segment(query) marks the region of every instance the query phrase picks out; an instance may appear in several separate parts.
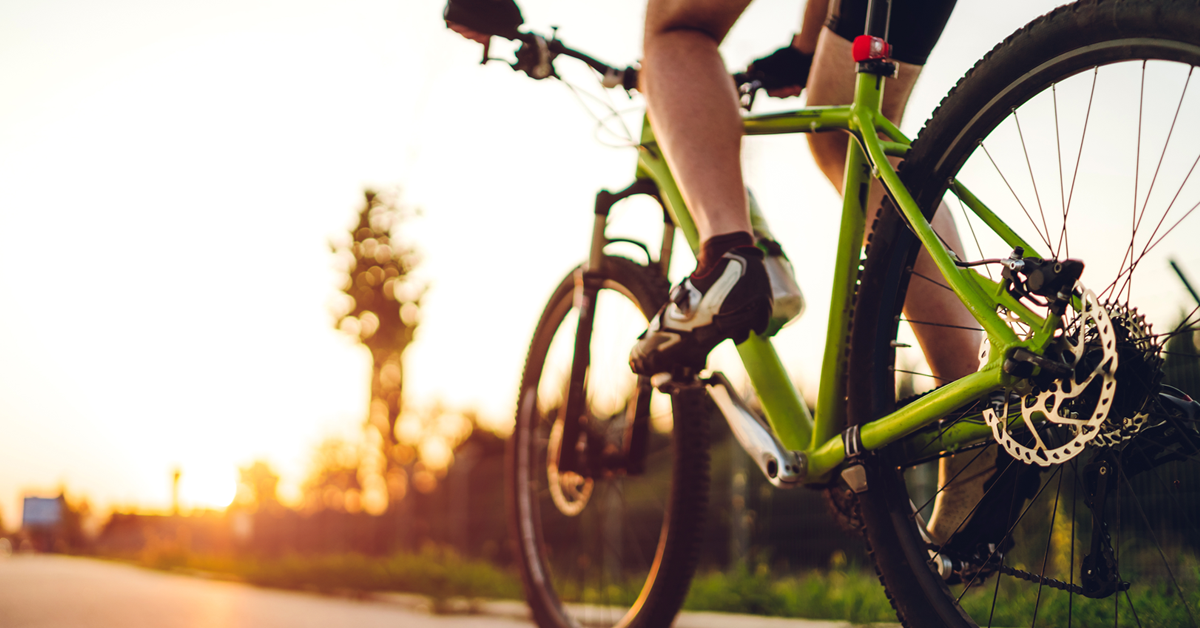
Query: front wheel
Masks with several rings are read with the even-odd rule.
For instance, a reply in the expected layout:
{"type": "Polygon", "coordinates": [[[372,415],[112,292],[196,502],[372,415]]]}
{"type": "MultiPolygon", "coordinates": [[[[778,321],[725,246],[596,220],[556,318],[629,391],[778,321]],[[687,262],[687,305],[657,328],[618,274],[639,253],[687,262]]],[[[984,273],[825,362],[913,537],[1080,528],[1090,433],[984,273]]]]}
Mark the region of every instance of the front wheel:
{"type": "MultiPolygon", "coordinates": [[[[1078,297],[1061,326],[1063,346],[1075,351],[1075,386],[1061,379],[997,397],[1037,428],[982,439],[970,451],[912,453],[890,446],[867,459],[868,489],[857,499],[876,567],[901,620],[908,626],[1200,626],[1200,437],[1192,407],[1173,386],[1195,395],[1197,306],[1170,263],[1200,272],[1200,171],[1200,124],[1194,115],[1200,104],[1200,4],[1192,0],[1090,0],[1059,8],[1012,35],[972,69],[940,106],[914,143],[901,175],[926,215],[949,210],[959,225],[967,260],[1006,258],[1022,240],[1026,255],[1084,261],[1078,297]],[[929,522],[937,501],[968,481],[979,491],[958,509],[963,519],[938,531],[929,522]],[[1057,420],[1030,410],[1038,403],[1055,404],[1057,420]],[[1104,416],[1095,427],[1075,420],[1079,416],[1104,416]],[[996,216],[977,210],[964,187],[996,216]],[[1110,378],[1094,385],[1083,376],[1110,378]]],[[[855,312],[851,356],[851,424],[862,425],[892,412],[906,397],[945,382],[932,377],[913,344],[911,327],[935,321],[908,321],[902,310],[910,283],[942,280],[911,273],[920,245],[895,212],[884,212],[873,230],[855,312]]],[[[959,421],[979,421],[987,400],[944,419],[942,430],[959,421]]],[[[1032,331],[1011,315],[1017,336],[1032,331]]],[[[998,267],[980,267],[998,280],[998,267]]]]}
{"type": "Polygon", "coordinates": [[[577,448],[586,462],[580,472],[560,471],[556,462],[564,444],[564,400],[569,383],[583,292],[581,270],[565,278],[547,304],[530,346],[520,390],[515,428],[508,445],[507,476],[510,522],[527,599],[536,623],[542,628],[591,626],[668,627],[681,607],[694,573],[707,503],[708,479],[708,423],[702,390],[690,390],[670,396],[655,391],[644,378],[635,377],[628,366],[628,349],[667,297],[667,281],[657,273],[623,258],[606,258],[598,274],[602,280],[596,299],[585,391],[583,438],[577,448]]]}

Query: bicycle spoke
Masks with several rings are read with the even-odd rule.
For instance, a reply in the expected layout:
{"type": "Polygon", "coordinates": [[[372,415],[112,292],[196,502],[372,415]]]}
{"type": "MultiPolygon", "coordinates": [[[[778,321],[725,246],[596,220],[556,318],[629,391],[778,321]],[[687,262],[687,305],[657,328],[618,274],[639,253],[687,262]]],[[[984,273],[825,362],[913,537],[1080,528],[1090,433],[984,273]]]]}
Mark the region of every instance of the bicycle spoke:
{"type": "MultiPolygon", "coordinates": [[[[966,516],[951,533],[948,538],[953,538],[971,518],[979,507],[986,499],[993,489],[997,487],[999,483],[999,479],[1005,475],[1017,462],[1015,459],[1010,459],[1005,468],[996,475],[996,481],[990,489],[986,490],[980,501],[975,504],[966,516]]],[[[941,555],[941,547],[939,546],[933,557],[935,559],[941,555]]],[[[964,589],[964,592],[970,588],[970,582],[964,589]]]]}
{"type": "Polygon", "coordinates": [[[1072,474],[1071,529],[1070,540],[1071,538],[1070,555],[1068,566],[1068,584],[1072,586],[1068,591],[1068,628],[1072,625],[1073,615],[1074,587],[1073,589],[1074,582],[1073,577],[1075,572],[1074,561],[1075,556],[1076,512],[1076,506],[1078,502],[1078,485],[1079,479],[1076,465],[1074,460],[1071,460],[1072,474]]]}
{"type": "Polygon", "coordinates": [[[936,489],[933,495],[925,502],[920,506],[915,508],[914,513],[910,518],[915,519],[916,513],[924,509],[934,502],[937,496],[945,490],[949,486],[967,469],[971,467],[974,462],[986,451],[986,447],[980,450],[972,459],[942,485],[936,489]]]}
{"type": "Polygon", "coordinates": [[[1038,230],[1036,223],[1032,216],[1021,201],[1019,197],[990,154],[985,144],[981,143],[980,146],[1002,180],[1008,188],[1014,199],[1023,211],[1041,240],[1046,244],[1047,250],[1051,250],[1053,248],[1048,239],[1046,234],[1038,230]]]}
{"type": "MultiPolygon", "coordinates": [[[[1049,556],[1050,554],[1051,541],[1053,537],[1054,523],[1056,517],[1058,504],[1061,493],[1061,489],[1063,474],[1060,472],[1054,502],[1051,512],[1051,519],[1046,544],[1041,571],[1038,577],[1044,579],[1049,556]]],[[[1036,626],[1037,614],[1040,604],[1043,587],[1043,580],[1039,580],[1037,594],[1034,607],[1032,625],[1036,626]]]]}
{"type": "Polygon", "coordinates": [[[951,379],[940,377],[932,374],[895,368],[894,371],[898,373],[903,373],[912,375],[925,377],[934,379],[939,381],[946,382],[952,381],[951,379]]]}
{"type": "MultiPolygon", "coordinates": [[[[1029,505],[1021,513],[1002,538],[1000,542],[996,544],[997,549],[993,550],[984,561],[984,564],[989,563],[995,556],[998,551],[999,546],[1010,539],[1014,531],[1026,514],[1028,514],[1037,500],[1053,478],[1053,474],[1029,501],[1029,505]]],[[[981,572],[977,572],[971,580],[964,588],[963,594],[959,594],[959,602],[962,596],[970,587],[981,572]]],[[[1063,467],[1061,465],[1056,467],[1054,474],[1061,473],[1063,467]]],[[[1014,500],[1016,495],[1014,492],[1014,500]]]]}
{"type": "MultiPolygon", "coordinates": [[[[1155,247],[1186,219],[1189,216],[1198,208],[1200,208],[1200,202],[1199,202],[1191,208],[1165,232],[1160,237],[1147,247],[1146,251],[1147,253],[1155,247]]],[[[1196,160],[1200,163],[1200,157],[1196,160]]]]}
{"type": "Polygon", "coordinates": [[[1056,149],[1057,165],[1060,188],[1060,202],[1063,212],[1063,220],[1057,247],[1054,251],[1054,255],[1057,259],[1061,251],[1066,233],[1066,227],[1067,221],[1065,189],[1062,166],[1062,154],[1060,134],[1058,114],[1057,91],[1057,83],[1053,83],[1051,87],[1052,102],[1053,106],[1056,149]]]}
{"type": "MultiPolygon", "coordinates": [[[[1161,334],[1152,335],[1152,337],[1167,336],[1172,337],[1181,333],[1187,333],[1187,331],[1193,331],[1196,329],[1189,327],[1185,328],[1189,323],[1192,317],[1198,312],[1200,312],[1200,304],[1198,304],[1172,331],[1161,334]]],[[[1200,325],[1200,319],[1195,322],[1200,325]]]]}
{"type": "Polygon", "coordinates": [[[1035,196],[1044,231],[1045,240],[1049,251],[1053,251],[1053,247],[1050,243],[1049,238],[1050,232],[1041,201],[1031,163],[1017,112],[1014,110],[1012,114],[1017,130],[1028,171],[1035,196]]]}
{"type": "MultiPolygon", "coordinates": [[[[936,436],[929,441],[919,453],[923,453],[932,447],[936,447],[940,440],[945,434],[947,430],[960,423],[967,421],[966,416],[976,410],[983,402],[977,401],[965,410],[957,417],[950,421],[939,422],[938,430],[936,436]]],[[[983,423],[981,416],[976,423],[982,425],[983,423]]]]}
{"type": "MultiPolygon", "coordinates": [[[[1143,258],[1152,250],[1189,216],[1198,208],[1200,208],[1200,201],[1190,209],[1165,232],[1156,240],[1151,241],[1158,232],[1165,220],[1170,208],[1163,215],[1155,229],[1147,239],[1148,243],[1140,254],[1135,262],[1127,269],[1122,270],[1118,277],[1114,280],[1114,284],[1122,279],[1122,277],[1126,277],[1126,281],[1131,279],[1133,271],[1143,258]]],[[[1192,166],[1193,171],[1200,160],[1200,155],[1192,166]]],[[[1176,199],[1178,198],[1178,194],[1182,192],[1182,183],[1180,189],[1176,194],[1176,199]]],[[[1189,170],[1188,177],[1193,173],[1189,170]]],[[[1186,177],[1184,183],[1186,185],[1186,177]]]]}
{"type": "Polygon", "coordinates": [[[989,612],[988,627],[990,628],[994,617],[996,604],[999,596],[1000,583],[1002,574],[998,572],[997,574],[991,607],[989,612]]]}
{"type": "Polygon", "coordinates": [[[1176,578],[1165,553],[1159,541],[1135,491],[1125,474],[1123,469],[1118,466],[1122,479],[1128,488],[1129,496],[1137,511],[1141,516],[1147,527],[1147,532],[1163,562],[1163,567],[1167,572],[1171,582],[1175,589],[1180,601],[1187,612],[1192,625],[1196,627],[1196,620],[1187,601],[1186,597],[1176,578]]]}
{"type": "Polygon", "coordinates": [[[1152,193],[1156,183],[1172,137],[1178,120],[1194,68],[1191,68],[1182,88],[1178,104],[1166,137],[1155,171],[1148,189],[1135,225],[1135,230],[1139,227],[1145,214],[1152,193]]]}
{"type": "Polygon", "coordinates": [[[1130,263],[1126,283],[1116,292],[1116,296],[1119,300],[1121,295],[1129,285],[1128,281],[1131,277],[1135,266],[1134,257],[1134,250],[1138,219],[1137,199],[1140,174],[1140,157],[1142,137],[1142,128],[1146,61],[1143,59],[1139,95],[1137,127],[1137,138],[1135,154],[1135,164],[1133,182],[1133,204],[1131,218],[1131,227],[1130,238],[1126,254],[1122,261],[1123,265],[1126,258],[1130,263]]]}
{"type": "MultiPolygon", "coordinates": [[[[1094,98],[1099,69],[1098,67],[1093,70],[1092,82],[1080,138],[1080,142],[1074,171],[1073,171],[1071,187],[1067,197],[1066,208],[1064,211],[1064,225],[1069,214],[1082,157],[1085,140],[1087,136],[1087,131],[1094,98]]],[[[1069,239],[1065,242],[1065,256],[1070,258],[1069,239]]]]}
{"type": "Polygon", "coordinates": [[[923,325],[948,328],[961,329],[975,331],[985,331],[980,327],[971,327],[925,321],[918,321],[901,317],[901,322],[907,322],[911,325],[923,325]]]}
{"type": "MultiPolygon", "coordinates": [[[[1140,211],[1135,210],[1137,216],[1134,228],[1134,236],[1140,226],[1148,207],[1149,200],[1154,188],[1177,122],[1194,67],[1189,72],[1182,89],[1179,101],[1164,143],[1162,151],[1148,190],[1142,204],[1140,211]]],[[[1131,281],[1133,273],[1137,266],[1153,247],[1150,243],[1165,220],[1191,174],[1191,171],[1184,180],[1172,201],[1163,214],[1151,235],[1147,239],[1147,243],[1136,259],[1132,259],[1133,238],[1131,238],[1130,249],[1131,264],[1125,276],[1125,287],[1131,287],[1131,281]]],[[[1124,287],[1118,294],[1124,291],[1124,287]]]]}
{"type": "Polygon", "coordinates": [[[1134,616],[1135,622],[1140,628],[1142,625],[1136,611],[1136,609],[1133,604],[1132,600],[1129,596],[1128,590],[1123,592],[1130,609],[1134,616]]]}
{"type": "MultiPolygon", "coordinates": [[[[1176,511],[1182,513],[1185,521],[1193,534],[1200,538],[1200,528],[1194,523],[1189,515],[1189,510],[1180,502],[1178,498],[1169,488],[1160,475],[1156,473],[1153,476],[1164,493],[1170,496],[1176,511]]],[[[1144,450],[1138,450],[1148,465],[1151,464],[1151,460],[1144,450]]]]}
{"type": "Polygon", "coordinates": [[[912,276],[918,277],[927,281],[948,291],[953,292],[953,289],[946,285],[936,280],[918,272],[913,271],[912,276]]]}
{"type": "MultiPolygon", "coordinates": [[[[979,254],[980,259],[984,259],[986,257],[974,228],[973,223],[970,218],[970,214],[967,210],[961,199],[955,197],[971,233],[972,237],[976,244],[979,254]]],[[[984,265],[984,269],[990,279],[995,280],[988,265],[984,265]]]]}

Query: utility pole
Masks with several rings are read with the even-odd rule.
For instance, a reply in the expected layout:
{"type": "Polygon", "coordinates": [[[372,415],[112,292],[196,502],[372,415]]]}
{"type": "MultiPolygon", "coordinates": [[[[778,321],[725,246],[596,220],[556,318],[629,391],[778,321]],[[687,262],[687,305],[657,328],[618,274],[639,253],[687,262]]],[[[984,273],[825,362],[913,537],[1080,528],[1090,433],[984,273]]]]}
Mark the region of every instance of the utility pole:
{"type": "Polygon", "coordinates": [[[172,473],[172,511],[173,515],[178,516],[180,513],[179,490],[179,485],[182,473],[180,468],[176,467],[172,473]]]}

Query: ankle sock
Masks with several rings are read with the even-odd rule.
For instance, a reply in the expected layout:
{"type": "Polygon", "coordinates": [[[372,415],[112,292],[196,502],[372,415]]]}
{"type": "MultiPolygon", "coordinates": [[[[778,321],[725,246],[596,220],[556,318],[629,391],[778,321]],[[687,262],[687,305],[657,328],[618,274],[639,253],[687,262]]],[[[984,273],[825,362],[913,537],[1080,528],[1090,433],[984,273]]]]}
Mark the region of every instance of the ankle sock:
{"type": "Polygon", "coordinates": [[[710,238],[702,243],[696,270],[690,275],[694,278],[702,278],[717,267],[723,255],[733,249],[740,247],[753,247],[754,243],[753,237],[747,232],[740,231],[731,233],[721,234],[710,238]]]}

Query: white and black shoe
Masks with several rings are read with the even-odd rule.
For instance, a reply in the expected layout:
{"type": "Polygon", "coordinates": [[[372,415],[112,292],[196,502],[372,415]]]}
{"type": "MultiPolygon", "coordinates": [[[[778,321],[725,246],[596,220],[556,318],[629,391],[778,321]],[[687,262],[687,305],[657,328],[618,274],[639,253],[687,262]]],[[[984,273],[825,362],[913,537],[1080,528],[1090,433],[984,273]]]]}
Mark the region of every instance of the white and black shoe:
{"type": "Polygon", "coordinates": [[[704,368],[708,353],[723,340],[732,338],[736,344],[745,341],[751,332],[762,333],[766,330],[772,307],[771,289],[760,249],[752,246],[740,246],[729,251],[704,275],[688,277],[672,289],[669,300],[654,317],[631,351],[630,364],[633,371],[640,375],[650,376],[660,373],[688,376],[693,375],[704,368]]]}

